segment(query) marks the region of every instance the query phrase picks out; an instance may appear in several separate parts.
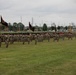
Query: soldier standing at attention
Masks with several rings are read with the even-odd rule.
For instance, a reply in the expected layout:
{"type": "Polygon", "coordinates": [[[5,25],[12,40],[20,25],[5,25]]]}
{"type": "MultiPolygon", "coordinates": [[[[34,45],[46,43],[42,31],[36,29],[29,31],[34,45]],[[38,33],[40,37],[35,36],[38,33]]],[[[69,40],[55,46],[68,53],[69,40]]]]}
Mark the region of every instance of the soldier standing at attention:
{"type": "Polygon", "coordinates": [[[37,44],[37,40],[38,40],[36,33],[34,36],[35,40],[35,46],[37,44]]]}
{"type": "Polygon", "coordinates": [[[9,35],[6,35],[5,37],[6,39],[5,40],[6,48],[8,48],[9,42],[9,35]]]}

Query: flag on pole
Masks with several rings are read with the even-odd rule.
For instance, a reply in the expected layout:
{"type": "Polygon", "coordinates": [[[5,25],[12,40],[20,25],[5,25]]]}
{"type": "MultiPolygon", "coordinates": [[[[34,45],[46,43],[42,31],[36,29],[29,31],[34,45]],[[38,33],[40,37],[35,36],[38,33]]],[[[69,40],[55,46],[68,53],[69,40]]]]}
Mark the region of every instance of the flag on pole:
{"type": "Polygon", "coordinates": [[[29,21],[29,29],[33,31],[34,33],[35,27],[33,27],[30,23],[29,21]]]}
{"type": "Polygon", "coordinates": [[[3,20],[2,15],[1,18],[1,22],[4,26],[8,27],[8,23],[3,20]]]}

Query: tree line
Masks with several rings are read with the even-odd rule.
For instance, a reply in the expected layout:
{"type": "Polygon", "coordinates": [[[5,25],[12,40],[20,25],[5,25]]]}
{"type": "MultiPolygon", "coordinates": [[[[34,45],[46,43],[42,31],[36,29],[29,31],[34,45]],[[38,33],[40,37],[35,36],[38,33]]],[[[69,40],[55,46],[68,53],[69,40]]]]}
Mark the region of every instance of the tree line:
{"type": "MultiPolygon", "coordinates": [[[[35,26],[35,31],[50,31],[48,30],[54,31],[52,30],[57,31],[64,30],[68,30],[69,26],[56,26],[56,24],[54,23],[48,27],[49,26],[45,23],[41,26],[35,25],[34,28],[35,26]]],[[[23,23],[19,22],[20,23],[14,22],[13,24],[9,23],[8,24],[8,30],[11,31],[25,31],[29,30],[29,26],[25,26],[23,23]]],[[[2,27],[0,27],[0,30],[4,30],[5,28],[6,27],[2,25],[2,27]]],[[[72,29],[72,26],[71,27],[72,29]]]]}

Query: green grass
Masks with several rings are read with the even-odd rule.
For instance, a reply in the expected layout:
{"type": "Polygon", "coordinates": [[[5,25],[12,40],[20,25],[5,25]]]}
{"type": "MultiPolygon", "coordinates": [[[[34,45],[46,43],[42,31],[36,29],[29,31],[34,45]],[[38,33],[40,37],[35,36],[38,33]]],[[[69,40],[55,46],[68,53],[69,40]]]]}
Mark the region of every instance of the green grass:
{"type": "Polygon", "coordinates": [[[50,40],[50,42],[44,41],[45,42],[40,42],[36,45],[34,45],[34,42],[32,42],[28,45],[26,42],[23,46],[22,43],[18,42],[20,43],[17,42],[11,45],[10,44],[8,48],[5,48],[5,46],[3,42],[1,49],[0,47],[0,75],[76,75],[76,39],[71,40],[67,40],[67,39],[63,41],[61,40],[58,42],[53,42],[53,40],[50,40]]]}

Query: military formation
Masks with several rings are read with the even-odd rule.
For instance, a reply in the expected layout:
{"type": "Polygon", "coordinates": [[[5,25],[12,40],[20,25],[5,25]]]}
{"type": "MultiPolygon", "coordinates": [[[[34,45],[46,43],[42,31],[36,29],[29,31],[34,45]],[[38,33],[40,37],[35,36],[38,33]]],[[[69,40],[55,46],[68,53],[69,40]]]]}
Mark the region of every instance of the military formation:
{"type": "Polygon", "coordinates": [[[72,40],[74,36],[76,39],[76,34],[71,33],[67,32],[69,33],[55,33],[57,32],[50,33],[46,32],[48,33],[42,33],[34,34],[28,33],[30,34],[0,34],[0,46],[1,48],[3,41],[5,43],[5,47],[8,48],[10,44],[14,44],[14,42],[22,42],[20,43],[25,44],[26,41],[29,45],[33,40],[34,42],[34,43],[36,46],[38,42],[44,42],[42,41],[47,40],[49,43],[51,38],[52,40],[53,38],[54,43],[56,40],[58,42],[61,38],[63,41],[66,37],[69,41],[71,39],[72,40]]]}

